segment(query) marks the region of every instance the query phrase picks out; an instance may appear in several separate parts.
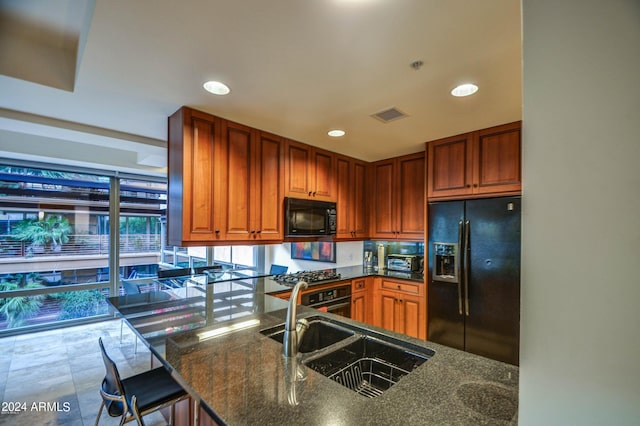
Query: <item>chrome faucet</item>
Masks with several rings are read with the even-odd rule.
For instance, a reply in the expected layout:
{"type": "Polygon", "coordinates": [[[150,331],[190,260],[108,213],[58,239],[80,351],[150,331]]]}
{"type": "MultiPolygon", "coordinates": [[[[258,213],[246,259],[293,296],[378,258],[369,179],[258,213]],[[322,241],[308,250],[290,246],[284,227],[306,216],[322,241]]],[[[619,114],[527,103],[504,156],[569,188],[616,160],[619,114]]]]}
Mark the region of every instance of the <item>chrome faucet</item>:
{"type": "Polygon", "coordinates": [[[299,331],[296,323],[297,307],[298,292],[302,289],[306,289],[308,286],[307,282],[303,281],[299,281],[294,287],[292,291],[288,306],[285,325],[283,344],[284,357],[295,357],[298,351],[298,347],[302,337],[302,335],[307,326],[306,321],[301,320],[301,324],[302,328],[299,331]]]}

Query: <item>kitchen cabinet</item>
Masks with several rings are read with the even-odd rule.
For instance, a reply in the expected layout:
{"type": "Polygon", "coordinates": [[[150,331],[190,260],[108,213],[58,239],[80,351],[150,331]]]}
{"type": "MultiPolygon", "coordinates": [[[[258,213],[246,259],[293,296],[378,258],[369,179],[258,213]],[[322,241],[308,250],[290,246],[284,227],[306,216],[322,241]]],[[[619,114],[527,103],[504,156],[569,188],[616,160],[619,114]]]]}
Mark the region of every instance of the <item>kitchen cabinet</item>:
{"type": "Polygon", "coordinates": [[[226,219],[226,209],[222,209],[223,170],[220,166],[222,155],[221,131],[222,119],[184,107],[169,116],[168,166],[168,195],[167,238],[170,245],[184,246],[195,245],[206,245],[225,240],[223,225],[226,219]]]}
{"type": "Polygon", "coordinates": [[[374,301],[373,324],[389,330],[409,335],[417,338],[426,339],[426,300],[423,284],[410,281],[385,278],[375,278],[375,292],[374,301]]]}
{"type": "Polygon", "coordinates": [[[422,152],[414,154],[376,162],[371,165],[371,179],[372,183],[371,196],[370,238],[387,239],[424,240],[425,210],[425,156],[422,152]]]}
{"type": "Polygon", "coordinates": [[[225,179],[222,205],[226,208],[226,219],[224,231],[227,241],[248,241],[259,242],[283,240],[283,217],[281,160],[283,141],[279,137],[239,124],[224,120],[222,124],[223,166],[225,179]]]}
{"type": "Polygon", "coordinates": [[[335,167],[335,154],[298,142],[287,140],[285,144],[285,195],[289,197],[332,201],[336,201],[334,173],[335,167]]]}
{"type": "Polygon", "coordinates": [[[183,246],[225,244],[231,242],[277,242],[283,240],[283,164],[282,159],[284,142],[280,137],[198,111],[183,107],[169,118],[168,244],[183,246]]]}
{"type": "Polygon", "coordinates": [[[365,193],[366,163],[362,161],[343,156],[336,156],[336,173],[337,187],[336,191],[337,201],[337,226],[336,239],[343,240],[359,240],[366,239],[368,234],[366,225],[365,202],[365,193]]]}
{"type": "Polygon", "coordinates": [[[373,277],[363,277],[363,278],[352,279],[352,298],[351,319],[365,323],[370,324],[372,323],[372,297],[373,277]]]}
{"type": "Polygon", "coordinates": [[[428,172],[427,189],[429,199],[444,199],[500,195],[515,195],[521,193],[521,121],[463,134],[427,143],[428,172]]]}

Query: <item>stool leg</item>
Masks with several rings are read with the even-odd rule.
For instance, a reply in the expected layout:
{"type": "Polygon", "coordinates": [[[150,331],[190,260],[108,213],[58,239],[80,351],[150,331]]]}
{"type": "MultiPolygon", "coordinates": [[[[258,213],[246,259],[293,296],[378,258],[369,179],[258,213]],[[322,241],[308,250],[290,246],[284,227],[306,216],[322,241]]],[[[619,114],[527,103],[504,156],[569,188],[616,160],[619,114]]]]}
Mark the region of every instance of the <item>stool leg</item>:
{"type": "Polygon", "coordinates": [[[105,404],[103,399],[101,402],[101,403],[98,414],[95,421],[94,426],[96,426],[98,425],[102,410],[105,404]]]}

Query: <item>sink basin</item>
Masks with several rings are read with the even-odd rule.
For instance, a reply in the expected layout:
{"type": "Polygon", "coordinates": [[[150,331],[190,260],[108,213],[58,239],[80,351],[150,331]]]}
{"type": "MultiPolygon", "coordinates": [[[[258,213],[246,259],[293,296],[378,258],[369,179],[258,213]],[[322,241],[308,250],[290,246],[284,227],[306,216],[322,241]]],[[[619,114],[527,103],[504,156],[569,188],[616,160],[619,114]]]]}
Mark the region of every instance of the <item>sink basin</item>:
{"type": "MultiPolygon", "coordinates": [[[[305,332],[298,349],[299,353],[310,353],[325,348],[352,336],[355,334],[354,331],[347,329],[325,319],[320,317],[311,317],[307,319],[309,323],[309,327],[305,332]]],[[[262,334],[266,335],[282,344],[284,337],[284,324],[261,331],[262,334]]]]}
{"type": "Polygon", "coordinates": [[[309,359],[304,362],[308,367],[360,394],[372,398],[378,396],[435,354],[432,350],[400,341],[393,342],[385,341],[375,337],[363,335],[358,339],[321,356],[309,359]]]}
{"type": "MultiPolygon", "coordinates": [[[[308,317],[309,327],[304,334],[298,351],[302,356],[302,363],[311,369],[362,395],[372,398],[380,395],[435,354],[433,350],[369,330],[320,316],[308,317]]],[[[261,333],[281,343],[284,339],[284,323],[261,331],[261,333]]]]}

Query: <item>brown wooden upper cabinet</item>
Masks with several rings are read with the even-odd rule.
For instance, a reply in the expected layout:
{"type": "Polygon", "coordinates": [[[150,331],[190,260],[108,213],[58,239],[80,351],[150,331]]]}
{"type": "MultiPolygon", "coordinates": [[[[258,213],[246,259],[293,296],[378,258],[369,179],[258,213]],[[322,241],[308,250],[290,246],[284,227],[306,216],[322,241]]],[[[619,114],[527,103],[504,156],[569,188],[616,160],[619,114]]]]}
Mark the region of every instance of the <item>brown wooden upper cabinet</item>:
{"type": "Polygon", "coordinates": [[[169,118],[169,137],[168,240],[171,245],[187,246],[250,241],[269,242],[283,240],[283,185],[282,159],[284,143],[280,137],[188,108],[184,106],[169,118]]]}
{"type": "Polygon", "coordinates": [[[337,199],[337,231],[336,238],[341,240],[352,239],[365,239],[367,236],[365,205],[365,195],[366,163],[362,161],[343,156],[336,155],[336,170],[335,174],[337,182],[337,187],[336,191],[337,199]]]}
{"type": "Polygon", "coordinates": [[[248,241],[263,242],[283,239],[283,195],[281,161],[283,149],[283,142],[281,138],[237,123],[222,120],[223,163],[225,181],[222,196],[222,205],[225,206],[227,218],[224,231],[227,241],[248,241]]]}
{"type": "Polygon", "coordinates": [[[222,157],[221,128],[221,120],[217,117],[187,108],[182,108],[169,117],[168,172],[168,196],[167,235],[169,244],[180,246],[202,244],[208,244],[225,239],[223,228],[226,211],[221,208],[223,171],[220,166],[222,157]]]}
{"type": "Polygon", "coordinates": [[[425,159],[424,152],[418,153],[372,163],[370,171],[371,181],[371,209],[370,238],[424,240],[425,204],[425,159]]]}
{"type": "Polygon", "coordinates": [[[335,154],[298,142],[286,140],[285,147],[285,196],[299,198],[336,201],[336,193],[334,176],[335,164],[335,154]]]}
{"type": "Polygon", "coordinates": [[[469,196],[488,196],[500,194],[518,194],[521,190],[521,121],[507,124],[438,140],[427,143],[428,171],[428,199],[463,198],[469,196]]]}

